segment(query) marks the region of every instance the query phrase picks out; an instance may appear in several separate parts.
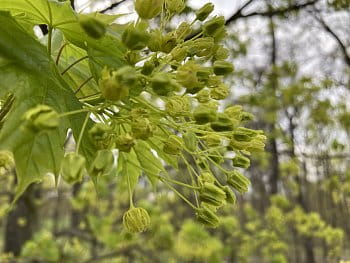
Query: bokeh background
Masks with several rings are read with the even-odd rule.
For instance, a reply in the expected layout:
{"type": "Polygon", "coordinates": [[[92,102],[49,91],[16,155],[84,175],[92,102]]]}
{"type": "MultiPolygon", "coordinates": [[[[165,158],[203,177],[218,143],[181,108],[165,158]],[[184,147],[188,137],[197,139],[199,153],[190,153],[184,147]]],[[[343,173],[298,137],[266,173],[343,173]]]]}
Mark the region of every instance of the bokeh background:
{"type": "MultiPolygon", "coordinates": [[[[152,218],[152,225],[149,231],[139,235],[130,235],[122,229],[121,216],[128,206],[127,196],[119,192],[113,177],[103,179],[97,196],[91,181],[69,186],[62,183],[56,189],[50,176],[40,185],[33,185],[18,202],[16,209],[6,214],[6,208],[13,195],[14,178],[10,176],[0,176],[0,232],[2,236],[0,243],[3,252],[0,257],[0,262],[208,262],[319,263],[350,262],[350,108],[350,1],[345,0],[215,0],[215,14],[226,16],[228,35],[224,45],[230,50],[230,58],[235,66],[235,73],[225,80],[231,87],[231,94],[226,103],[242,105],[246,111],[254,113],[255,119],[247,126],[264,130],[268,138],[266,153],[253,155],[250,169],[245,173],[251,181],[249,192],[238,196],[236,205],[223,211],[221,225],[215,229],[206,229],[194,221],[194,212],[168,190],[161,187],[154,189],[141,179],[135,197],[139,204],[148,209],[152,218]]],[[[120,2],[101,0],[78,0],[72,2],[77,12],[90,12],[95,11],[113,14],[127,14],[116,21],[123,24],[135,18],[132,0],[124,0],[120,2]]],[[[194,16],[194,10],[208,1],[187,1],[188,6],[183,14],[173,19],[174,28],[180,21],[190,21],[194,16]]],[[[176,177],[180,177],[186,172],[171,172],[176,177]]]]}

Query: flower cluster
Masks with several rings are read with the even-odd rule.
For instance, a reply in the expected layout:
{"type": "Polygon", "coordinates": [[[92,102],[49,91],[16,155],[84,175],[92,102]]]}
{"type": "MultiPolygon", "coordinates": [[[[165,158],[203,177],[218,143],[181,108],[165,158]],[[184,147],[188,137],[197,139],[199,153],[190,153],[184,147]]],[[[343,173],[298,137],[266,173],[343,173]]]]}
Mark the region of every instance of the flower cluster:
{"type": "MultiPolygon", "coordinates": [[[[118,149],[120,155],[138,151],[136,147],[140,142],[148,144],[149,148],[155,150],[163,160],[174,159],[185,164],[188,170],[190,184],[178,181],[165,172],[160,175],[151,175],[161,181],[194,208],[199,221],[210,227],[215,227],[220,223],[216,211],[226,204],[235,202],[235,195],[233,189],[241,193],[248,191],[249,180],[239,171],[250,166],[249,156],[252,152],[263,151],[266,138],[262,132],[242,127],[243,123],[252,119],[252,115],[244,111],[241,106],[235,105],[228,106],[223,110],[219,110],[219,103],[229,96],[230,88],[223,80],[234,71],[234,65],[228,60],[229,52],[221,42],[226,37],[225,20],[223,16],[210,16],[214,8],[210,2],[195,12],[197,17],[191,22],[183,22],[171,31],[169,24],[172,17],[182,12],[185,7],[184,0],[135,0],[135,7],[140,19],[125,26],[120,39],[127,50],[125,57],[126,65],[119,68],[110,68],[106,66],[101,72],[99,81],[100,97],[97,103],[89,105],[92,113],[101,116],[100,121],[89,130],[88,134],[99,150],[95,160],[87,170],[92,177],[108,174],[113,164],[112,149],[118,149]],[[171,185],[176,184],[192,189],[195,205],[171,185]],[[158,17],[161,25],[155,29],[154,25],[158,17]],[[160,147],[161,153],[155,148],[160,147]]],[[[49,109],[41,106],[24,115],[31,130],[55,127],[57,116],[49,109]]],[[[70,171],[62,168],[62,177],[68,182],[73,183],[81,180],[86,163],[84,158],[76,154],[68,154],[63,161],[64,167],[73,167],[70,171]]],[[[131,201],[131,208],[124,216],[124,225],[129,232],[140,232],[146,229],[150,219],[146,211],[141,208],[134,208],[131,201]]],[[[93,37],[100,37],[107,31],[100,28],[102,24],[84,18],[81,23],[84,30],[93,37]]],[[[130,197],[132,201],[132,190],[129,184],[130,197]]]]}

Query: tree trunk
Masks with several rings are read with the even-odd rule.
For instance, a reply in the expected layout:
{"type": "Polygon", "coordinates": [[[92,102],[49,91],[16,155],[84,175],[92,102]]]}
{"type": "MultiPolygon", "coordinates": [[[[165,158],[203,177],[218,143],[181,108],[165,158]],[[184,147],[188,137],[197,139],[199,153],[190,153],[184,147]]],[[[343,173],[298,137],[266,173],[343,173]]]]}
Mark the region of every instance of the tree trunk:
{"type": "Polygon", "coordinates": [[[38,185],[31,185],[23,194],[18,200],[15,205],[14,209],[9,212],[5,228],[4,249],[4,253],[11,253],[15,256],[19,256],[22,248],[26,241],[31,239],[35,231],[38,224],[38,209],[36,204],[36,200],[40,195],[40,190],[38,185]],[[19,224],[20,221],[26,222],[23,225],[19,224]]]}

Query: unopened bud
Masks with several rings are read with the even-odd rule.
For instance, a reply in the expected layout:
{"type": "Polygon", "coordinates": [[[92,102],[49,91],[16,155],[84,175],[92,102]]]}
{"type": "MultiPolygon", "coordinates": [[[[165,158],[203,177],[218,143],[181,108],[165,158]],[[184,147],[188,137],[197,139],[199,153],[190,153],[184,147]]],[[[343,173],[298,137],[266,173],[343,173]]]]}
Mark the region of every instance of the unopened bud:
{"type": "Polygon", "coordinates": [[[200,103],[206,103],[210,101],[210,91],[207,89],[203,89],[201,90],[197,93],[196,98],[200,103]]]}
{"type": "Polygon", "coordinates": [[[203,138],[206,143],[208,147],[216,147],[220,145],[221,145],[222,139],[220,135],[212,133],[205,135],[203,138]]]}
{"type": "Polygon", "coordinates": [[[162,96],[166,96],[176,88],[172,80],[168,74],[163,72],[156,74],[151,80],[151,86],[153,91],[158,95],[162,96]]]}
{"type": "Polygon", "coordinates": [[[210,183],[204,182],[200,192],[200,197],[201,201],[206,203],[210,205],[217,206],[217,207],[222,205],[226,197],[226,195],[224,191],[217,186],[212,183],[210,183]]]}
{"type": "Polygon", "coordinates": [[[220,132],[221,131],[230,131],[233,129],[233,125],[231,119],[223,113],[219,113],[217,116],[217,118],[215,121],[211,122],[211,125],[210,125],[213,130],[216,131],[220,132]]]}
{"type": "Polygon", "coordinates": [[[166,7],[167,11],[171,13],[178,14],[182,12],[185,8],[186,6],[184,0],[165,0],[166,7]]]}
{"type": "Polygon", "coordinates": [[[114,163],[114,158],[113,154],[111,150],[99,150],[91,166],[90,175],[93,176],[97,176],[108,175],[112,168],[114,163]]]}
{"type": "Polygon", "coordinates": [[[54,129],[58,127],[59,121],[59,116],[57,112],[47,105],[41,104],[38,105],[30,109],[23,115],[23,119],[26,121],[26,125],[30,130],[34,132],[38,132],[42,130],[49,130],[54,129]]]}
{"type": "Polygon", "coordinates": [[[193,152],[197,150],[198,146],[198,140],[196,135],[192,132],[187,132],[183,135],[183,139],[186,147],[189,151],[193,152]]]}
{"type": "Polygon", "coordinates": [[[227,98],[229,94],[230,90],[229,89],[226,85],[222,84],[212,89],[211,90],[210,95],[212,99],[218,100],[222,100],[227,98]]]}
{"type": "Polygon", "coordinates": [[[207,206],[206,205],[202,205],[201,207],[196,210],[196,212],[197,220],[205,226],[214,228],[218,226],[219,224],[219,219],[217,215],[207,206]]]}
{"type": "Polygon", "coordinates": [[[132,133],[133,137],[137,139],[147,140],[149,137],[153,136],[153,127],[149,119],[147,118],[141,118],[133,121],[131,125],[132,133]]]}
{"type": "Polygon", "coordinates": [[[162,10],[164,0],[136,0],[135,3],[135,9],[138,14],[140,18],[147,19],[151,19],[157,16],[162,10]]]}
{"type": "Polygon", "coordinates": [[[124,213],[123,218],[123,224],[126,230],[131,233],[137,233],[144,232],[150,225],[150,217],[147,211],[144,209],[140,207],[133,207],[128,210],[128,211],[124,213]]]}
{"type": "Polygon", "coordinates": [[[131,135],[127,133],[128,134],[123,134],[118,136],[115,141],[115,145],[118,150],[119,148],[119,151],[126,152],[130,152],[132,148],[135,144],[135,140],[134,139],[131,135]]]}
{"type": "Polygon", "coordinates": [[[236,197],[234,193],[230,187],[228,186],[223,186],[222,189],[225,192],[226,196],[226,200],[228,203],[235,204],[236,200],[236,197]]]}
{"type": "Polygon", "coordinates": [[[61,166],[61,173],[63,180],[70,184],[74,183],[79,182],[83,179],[83,177],[86,161],[84,157],[74,152],[73,152],[66,154],[62,161],[61,166]]]}
{"type": "Polygon", "coordinates": [[[217,116],[216,110],[212,108],[208,107],[205,106],[205,105],[201,105],[195,109],[193,113],[193,116],[195,120],[198,124],[205,124],[209,122],[215,121],[217,116]]]}
{"type": "Polygon", "coordinates": [[[216,36],[214,35],[218,33],[216,32],[220,32],[221,29],[224,28],[225,24],[225,18],[222,16],[218,16],[220,17],[215,17],[206,22],[203,26],[203,32],[204,36],[216,36]]]}
{"type": "Polygon", "coordinates": [[[214,5],[211,3],[206,3],[206,4],[196,11],[196,19],[200,21],[204,21],[212,12],[214,9],[214,5]]]}
{"type": "Polygon", "coordinates": [[[226,75],[233,72],[233,68],[234,70],[232,63],[228,62],[229,61],[217,60],[219,61],[215,61],[213,66],[214,68],[214,73],[217,75],[226,75]]]}
{"type": "Polygon", "coordinates": [[[168,139],[165,142],[163,147],[163,151],[168,154],[175,155],[179,154],[181,151],[183,147],[183,144],[182,139],[175,135],[170,135],[168,139]]]}
{"type": "Polygon", "coordinates": [[[238,154],[232,159],[233,166],[243,168],[245,169],[249,167],[250,166],[250,162],[249,158],[246,157],[242,155],[238,154]]]}
{"type": "Polygon", "coordinates": [[[135,24],[129,24],[124,31],[122,35],[122,40],[123,42],[126,46],[127,47],[132,50],[140,50],[146,47],[150,38],[149,34],[148,33],[145,28],[145,25],[141,24],[133,25],[135,24]]]}
{"type": "Polygon", "coordinates": [[[249,179],[248,179],[241,173],[237,170],[233,170],[227,177],[227,184],[229,185],[238,191],[238,192],[243,193],[248,191],[248,187],[250,183],[249,179]]]}
{"type": "Polygon", "coordinates": [[[111,128],[107,124],[101,123],[97,123],[89,130],[89,134],[94,143],[98,149],[106,149],[110,147],[112,143],[112,140],[113,136],[111,128]]]}
{"type": "Polygon", "coordinates": [[[106,26],[104,23],[97,19],[93,17],[84,15],[81,15],[79,18],[79,23],[87,35],[93,38],[98,39],[102,38],[105,35],[106,31],[106,26]]]}

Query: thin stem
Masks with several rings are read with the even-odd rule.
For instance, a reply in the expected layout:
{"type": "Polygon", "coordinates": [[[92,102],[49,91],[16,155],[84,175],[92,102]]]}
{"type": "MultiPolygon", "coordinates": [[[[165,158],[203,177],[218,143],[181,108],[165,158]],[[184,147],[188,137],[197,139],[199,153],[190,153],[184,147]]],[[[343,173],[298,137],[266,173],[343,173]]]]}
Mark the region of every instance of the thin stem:
{"type": "Polygon", "coordinates": [[[82,109],[73,111],[66,112],[59,115],[60,118],[65,117],[71,115],[73,115],[85,112],[91,111],[91,109],[84,108],[86,109],[82,109]]]}
{"type": "Polygon", "coordinates": [[[84,132],[86,128],[90,115],[90,112],[88,113],[87,114],[83,124],[82,128],[79,135],[77,144],[76,149],[76,153],[80,152],[79,151],[80,146],[84,132]]]}
{"type": "Polygon", "coordinates": [[[174,192],[189,205],[194,209],[197,209],[197,207],[196,207],[185,197],[173,187],[168,183],[165,181],[162,182],[164,183],[174,192]]]}
{"type": "Polygon", "coordinates": [[[130,204],[130,208],[134,208],[133,198],[133,194],[131,190],[130,179],[130,177],[128,173],[127,175],[128,186],[129,198],[130,204]]]}
{"type": "Polygon", "coordinates": [[[87,56],[85,56],[77,60],[67,67],[61,74],[62,75],[63,75],[70,69],[75,65],[83,60],[88,59],[86,58],[90,58],[87,56]]]}
{"type": "Polygon", "coordinates": [[[48,52],[49,56],[51,56],[52,42],[52,34],[53,28],[51,26],[47,26],[49,27],[48,34],[48,52]]]}
{"type": "Polygon", "coordinates": [[[64,48],[70,43],[64,43],[60,48],[58,52],[58,54],[56,58],[56,62],[55,60],[56,65],[58,65],[59,61],[60,58],[64,48]]]}
{"type": "Polygon", "coordinates": [[[78,99],[83,102],[85,101],[89,101],[89,100],[98,98],[100,97],[96,95],[100,95],[102,93],[100,92],[97,93],[89,95],[79,98],[78,99]],[[96,97],[94,98],[91,97],[96,97]]]}

